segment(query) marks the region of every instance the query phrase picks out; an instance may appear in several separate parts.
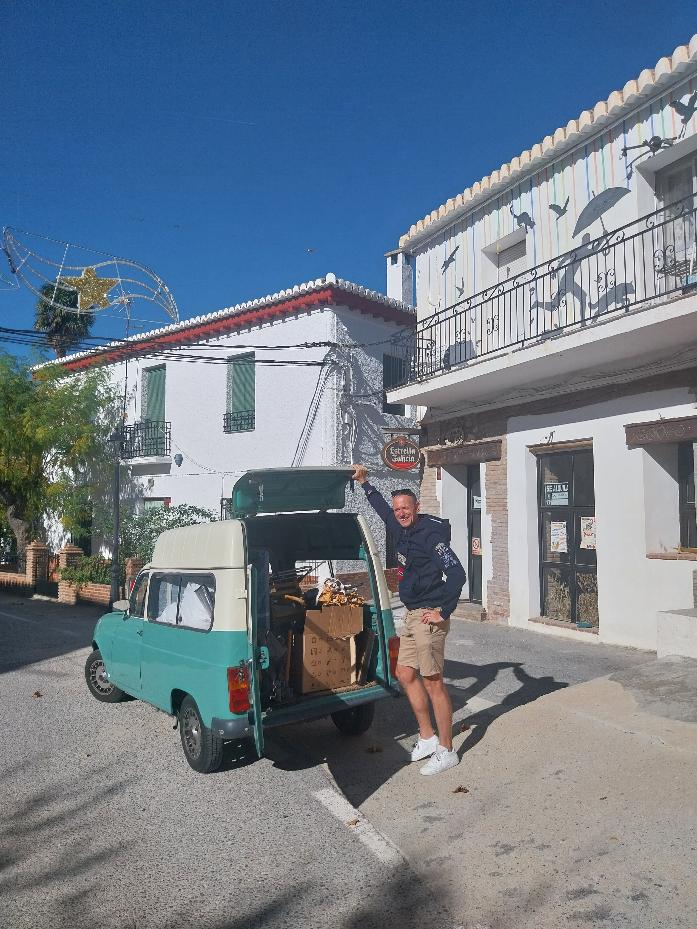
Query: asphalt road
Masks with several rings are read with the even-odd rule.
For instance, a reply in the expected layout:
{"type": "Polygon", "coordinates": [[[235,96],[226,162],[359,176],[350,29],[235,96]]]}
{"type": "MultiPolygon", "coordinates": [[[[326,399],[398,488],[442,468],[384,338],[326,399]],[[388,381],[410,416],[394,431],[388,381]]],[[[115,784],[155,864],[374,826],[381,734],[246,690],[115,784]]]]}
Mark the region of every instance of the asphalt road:
{"type": "Polygon", "coordinates": [[[356,816],[323,771],[281,736],[269,738],[269,757],[257,762],[250,753],[233,747],[221,773],[199,776],[186,765],[170,717],[136,701],[112,705],[96,702],[85,688],[83,668],[97,611],[84,608],[67,608],[0,595],[0,692],[5,736],[0,768],[2,792],[0,835],[0,926],[16,929],[99,927],[105,929],[288,927],[398,927],[422,925],[452,928],[452,921],[392,846],[363,821],[347,826],[356,816]]]}
{"type": "MultiPolygon", "coordinates": [[[[24,929],[99,927],[105,929],[286,927],[454,927],[435,868],[424,883],[387,840],[356,812],[406,764],[414,726],[404,699],[381,702],[372,731],[352,741],[340,736],[329,720],[289,727],[267,738],[267,757],[258,762],[247,748],[232,746],[222,772],[209,776],[196,775],[185,762],[170,718],[136,701],[113,705],[95,702],[84,685],[83,669],[97,610],[0,595],[0,685],[5,735],[0,767],[3,794],[0,833],[0,926],[24,929]]],[[[558,688],[630,667],[647,659],[642,652],[557,639],[496,626],[457,622],[449,639],[447,670],[456,711],[467,710],[473,738],[482,738],[491,720],[558,688]]]]}

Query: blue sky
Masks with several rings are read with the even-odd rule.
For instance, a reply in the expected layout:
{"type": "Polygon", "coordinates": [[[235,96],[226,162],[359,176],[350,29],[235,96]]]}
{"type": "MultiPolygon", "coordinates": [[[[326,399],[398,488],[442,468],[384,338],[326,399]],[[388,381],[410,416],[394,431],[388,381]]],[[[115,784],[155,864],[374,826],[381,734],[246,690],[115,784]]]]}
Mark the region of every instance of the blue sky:
{"type": "MultiPolygon", "coordinates": [[[[0,223],[142,261],[158,272],[172,290],[184,319],[333,272],[367,286],[385,290],[385,254],[413,222],[616,89],[697,33],[695,4],[670,2],[483,2],[211,2],[207,0],[122,0],[110,3],[7,0],[0,39],[3,79],[0,193],[0,223]]],[[[0,326],[32,326],[33,295],[0,289],[0,326]]],[[[142,329],[168,322],[150,304],[133,305],[142,329]]],[[[123,319],[105,316],[93,330],[99,334],[122,335],[123,319]]]]}

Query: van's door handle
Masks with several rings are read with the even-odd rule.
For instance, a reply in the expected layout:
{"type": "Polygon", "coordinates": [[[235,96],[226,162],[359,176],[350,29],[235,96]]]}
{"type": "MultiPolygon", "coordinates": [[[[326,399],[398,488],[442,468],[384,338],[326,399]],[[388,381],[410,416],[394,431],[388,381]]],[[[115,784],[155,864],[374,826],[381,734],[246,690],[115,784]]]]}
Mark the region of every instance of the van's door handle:
{"type": "Polygon", "coordinates": [[[143,634],[143,630],[142,629],[138,629],[136,634],[140,636],[144,635],[143,634]]]}

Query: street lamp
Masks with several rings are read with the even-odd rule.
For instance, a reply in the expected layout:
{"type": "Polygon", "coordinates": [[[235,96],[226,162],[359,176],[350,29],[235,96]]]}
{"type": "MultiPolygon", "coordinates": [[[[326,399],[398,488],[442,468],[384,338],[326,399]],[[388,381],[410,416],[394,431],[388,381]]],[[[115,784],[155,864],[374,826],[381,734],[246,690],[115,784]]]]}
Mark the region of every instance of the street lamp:
{"type": "Polygon", "coordinates": [[[113,500],[114,527],[112,546],[112,565],[110,598],[111,604],[120,599],[119,537],[120,533],[120,464],[123,432],[119,430],[110,435],[109,440],[113,445],[114,451],[114,466],[112,492],[113,500]]]}

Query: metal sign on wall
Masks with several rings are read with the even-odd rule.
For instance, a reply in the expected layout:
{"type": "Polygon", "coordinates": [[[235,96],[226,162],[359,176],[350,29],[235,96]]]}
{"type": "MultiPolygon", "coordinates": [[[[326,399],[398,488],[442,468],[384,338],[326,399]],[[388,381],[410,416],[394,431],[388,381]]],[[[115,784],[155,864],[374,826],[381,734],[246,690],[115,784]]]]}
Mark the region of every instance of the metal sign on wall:
{"type": "Polygon", "coordinates": [[[418,468],[420,463],[421,452],[419,446],[414,442],[405,436],[399,434],[389,441],[382,449],[381,455],[386,466],[391,469],[400,471],[407,470],[412,470],[418,468]]]}

